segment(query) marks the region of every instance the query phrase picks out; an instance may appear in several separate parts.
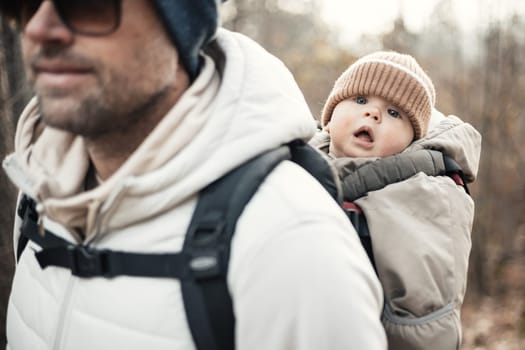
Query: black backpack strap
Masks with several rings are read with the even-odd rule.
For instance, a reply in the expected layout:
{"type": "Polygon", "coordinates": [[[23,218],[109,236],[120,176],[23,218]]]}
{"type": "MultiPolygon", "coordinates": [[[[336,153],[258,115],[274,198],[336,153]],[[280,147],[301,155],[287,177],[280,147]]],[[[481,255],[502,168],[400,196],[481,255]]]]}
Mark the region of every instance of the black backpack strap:
{"type": "Polygon", "coordinates": [[[100,276],[111,277],[122,275],[148,277],[171,278],[182,279],[191,278],[192,272],[188,267],[188,258],[181,253],[150,254],[144,253],[136,253],[96,249],[83,245],[74,244],[62,238],[47,230],[40,233],[38,223],[38,215],[35,209],[35,204],[34,200],[24,195],[21,199],[18,209],[22,222],[17,252],[17,262],[30,239],[43,249],[35,252],[35,256],[41,267],[55,266],[69,269],[73,275],[84,278],[100,276]]]}
{"type": "Polygon", "coordinates": [[[267,176],[282,160],[289,159],[306,169],[312,176],[318,180],[334,199],[340,202],[340,188],[335,171],[327,160],[321,153],[302,141],[297,140],[275,150],[266,153],[246,163],[212,184],[202,191],[186,236],[183,251],[194,258],[194,265],[202,266],[202,274],[196,276],[195,280],[182,280],[182,290],[186,313],[192,334],[198,349],[215,350],[234,349],[234,326],[235,322],[232,303],[226,281],[229,259],[231,240],[235,230],[235,225],[245,206],[267,176]]]}
{"type": "Polygon", "coordinates": [[[342,195],[341,184],[335,168],[331,164],[329,160],[324,153],[301,140],[296,140],[289,143],[292,160],[303,168],[318,181],[338,204],[342,205],[342,195]]]}
{"type": "Polygon", "coordinates": [[[88,246],[74,244],[62,238],[47,230],[40,233],[38,225],[38,215],[35,209],[35,201],[23,195],[18,208],[18,213],[22,219],[21,232],[17,252],[17,262],[30,239],[43,249],[34,254],[41,267],[55,266],[69,269],[73,275],[85,278],[100,276],[111,277],[122,275],[148,277],[175,278],[179,279],[190,278],[191,272],[187,267],[187,259],[182,253],[150,254],[125,252],[95,249],[88,246]]]}
{"type": "Polygon", "coordinates": [[[462,169],[459,165],[453,158],[443,155],[443,159],[445,167],[445,174],[453,179],[457,184],[461,186],[465,189],[466,193],[470,195],[469,189],[467,185],[467,180],[462,169]]]}
{"type": "MultiPolygon", "coordinates": [[[[245,206],[271,171],[283,160],[290,159],[302,166],[312,173],[331,195],[337,199],[339,191],[337,180],[326,159],[317,151],[300,141],[296,141],[258,156],[230,172],[202,190],[189,226],[181,252],[173,254],[145,254],[95,249],[88,246],[73,244],[46,230],[40,235],[38,224],[38,215],[34,207],[34,201],[28,198],[26,202],[22,201],[19,207],[19,213],[23,220],[21,240],[34,240],[42,249],[34,254],[41,267],[56,266],[70,269],[73,275],[85,278],[98,276],[111,277],[120,275],[175,278],[180,280],[185,310],[192,335],[198,349],[215,350],[234,349],[234,327],[235,321],[231,299],[227,286],[227,279],[231,240],[235,230],[237,220],[243,211],[245,206]]],[[[19,244],[19,256],[26,245],[19,244]]]]}
{"type": "Polygon", "coordinates": [[[348,202],[344,201],[342,206],[346,214],[353,226],[357,233],[363,247],[374,269],[377,274],[377,270],[375,260],[373,253],[372,242],[367,222],[366,217],[363,213],[361,208],[356,204],[352,202],[348,202]]]}
{"type": "MultiPolygon", "coordinates": [[[[26,213],[29,209],[30,200],[28,196],[24,194],[22,194],[21,198],[18,205],[17,212],[18,215],[22,221],[22,227],[25,220],[26,213]]],[[[25,235],[20,232],[18,239],[17,249],[16,256],[17,263],[20,259],[21,255],[28,244],[29,238],[25,235]]],[[[34,203],[32,201],[33,205],[34,207],[34,203]]]]}
{"type": "Polygon", "coordinates": [[[18,262],[30,239],[43,248],[49,248],[68,245],[67,241],[46,230],[42,234],[39,232],[38,219],[38,214],[35,207],[36,206],[35,201],[28,196],[23,194],[20,200],[17,213],[22,220],[18,242],[17,253],[17,260],[18,262]]]}
{"type": "Polygon", "coordinates": [[[231,239],[234,233],[237,220],[247,203],[267,176],[282,160],[291,158],[288,146],[283,146],[260,156],[240,166],[210,185],[202,191],[184,242],[183,252],[192,257],[190,263],[199,273],[194,274],[195,278],[181,281],[182,293],[187,317],[192,335],[198,349],[215,350],[234,349],[234,327],[235,321],[231,299],[227,286],[226,280],[229,261],[231,239]]]}

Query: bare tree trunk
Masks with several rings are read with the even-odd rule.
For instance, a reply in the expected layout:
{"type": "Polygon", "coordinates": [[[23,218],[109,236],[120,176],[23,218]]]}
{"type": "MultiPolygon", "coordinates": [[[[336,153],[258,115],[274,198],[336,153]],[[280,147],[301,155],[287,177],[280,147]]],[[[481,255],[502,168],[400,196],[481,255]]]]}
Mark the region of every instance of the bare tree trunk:
{"type": "MultiPolygon", "coordinates": [[[[4,159],[5,155],[12,151],[14,128],[17,117],[21,110],[28,94],[24,83],[18,35],[10,29],[0,16],[0,146],[0,158],[4,159]]],[[[4,172],[0,170],[0,191],[1,195],[0,206],[0,326],[0,344],[5,344],[6,340],[5,333],[5,322],[7,301],[10,290],[12,277],[14,270],[14,262],[12,238],[12,229],[15,210],[16,191],[7,178],[4,172]]]]}

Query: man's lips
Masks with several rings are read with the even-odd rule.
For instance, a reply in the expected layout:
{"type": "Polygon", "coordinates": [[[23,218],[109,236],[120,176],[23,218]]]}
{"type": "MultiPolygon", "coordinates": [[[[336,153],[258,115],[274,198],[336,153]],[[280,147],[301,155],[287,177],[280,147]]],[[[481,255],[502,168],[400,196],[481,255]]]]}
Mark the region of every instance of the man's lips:
{"type": "Polygon", "coordinates": [[[55,74],[69,74],[67,73],[76,74],[74,73],[81,74],[90,72],[92,69],[84,65],[77,64],[61,61],[50,60],[52,61],[46,61],[34,62],[31,66],[35,73],[42,73],[40,72],[55,74]]]}
{"type": "Polygon", "coordinates": [[[94,73],[92,69],[88,67],[62,62],[55,62],[42,62],[33,64],[31,67],[37,84],[41,86],[64,87],[71,87],[87,77],[89,74],[94,73]]]}

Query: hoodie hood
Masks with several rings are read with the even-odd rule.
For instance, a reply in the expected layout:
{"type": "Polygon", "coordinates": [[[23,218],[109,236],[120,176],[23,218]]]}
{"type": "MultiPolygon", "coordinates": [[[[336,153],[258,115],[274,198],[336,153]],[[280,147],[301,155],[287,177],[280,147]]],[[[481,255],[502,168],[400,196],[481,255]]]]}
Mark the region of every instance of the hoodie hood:
{"type": "Polygon", "coordinates": [[[468,182],[472,182],[476,180],[478,172],[481,153],[482,135],[469,123],[463,122],[459,117],[452,115],[445,116],[435,108],[432,113],[431,124],[431,128],[426,136],[422,139],[416,141],[407,148],[404,152],[409,152],[421,149],[434,149],[442,152],[456,161],[461,168],[468,182]]]}
{"type": "Polygon", "coordinates": [[[73,231],[80,229],[89,237],[98,233],[105,233],[143,221],[167,211],[194,196],[204,187],[240,164],[260,153],[297,138],[308,140],[315,132],[315,122],[299,89],[292,76],[283,63],[245,36],[220,29],[217,34],[217,40],[227,59],[221,79],[211,59],[205,57],[205,64],[199,76],[172,109],[116,173],[99,186],[89,191],[84,191],[85,178],[90,164],[82,137],[51,128],[42,128],[36,100],[30,102],[19,121],[15,138],[15,152],[4,160],[4,168],[14,183],[24,192],[38,201],[38,209],[43,216],[58,222],[73,231]]]}

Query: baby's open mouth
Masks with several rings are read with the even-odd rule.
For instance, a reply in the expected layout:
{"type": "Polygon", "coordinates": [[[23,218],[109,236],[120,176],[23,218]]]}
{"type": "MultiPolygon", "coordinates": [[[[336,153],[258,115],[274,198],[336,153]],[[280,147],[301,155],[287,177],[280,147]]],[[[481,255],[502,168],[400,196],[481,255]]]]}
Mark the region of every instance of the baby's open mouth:
{"type": "Polygon", "coordinates": [[[373,142],[373,135],[369,129],[367,128],[360,128],[354,133],[354,137],[366,142],[373,142]]]}

